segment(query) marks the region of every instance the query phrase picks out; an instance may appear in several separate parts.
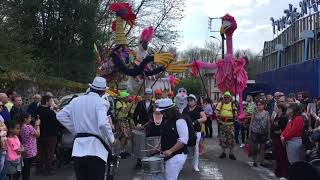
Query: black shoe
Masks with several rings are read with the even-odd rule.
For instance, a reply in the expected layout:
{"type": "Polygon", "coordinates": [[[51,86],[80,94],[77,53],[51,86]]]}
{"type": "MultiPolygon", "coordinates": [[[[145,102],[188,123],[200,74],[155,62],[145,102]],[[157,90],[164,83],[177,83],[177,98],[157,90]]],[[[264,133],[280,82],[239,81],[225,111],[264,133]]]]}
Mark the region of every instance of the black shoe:
{"type": "Polygon", "coordinates": [[[141,169],[142,167],[142,162],[140,161],[138,161],[135,166],[135,169],[141,169]]]}
{"type": "Polygon", "coordinates": [[[121,152],[119,155],[121,159],[126,159],[127,156],[126,155],[124,152],[121,152]]]}
{"type": "Polygon", "coordinates": [[[236,158],[233,154],[229,154],[229,159],[234,160],[236,160],[236,158]]]}
{"type": "Polygon", "coordinates": [[[219,157],[221,159],[227,158],[226,157],[226,153],[223,152],[219,157]]]}
{"type": "Polygon", "coordinates": [[[267,168],[268,168],[268,165],[265,163],[261,163],[260,166],[267,168]]]}
{"type": "Polygon", "coordinates": [[[257,167],[257,163],[254,162],[253,165],[255,167],[257,167]]]}

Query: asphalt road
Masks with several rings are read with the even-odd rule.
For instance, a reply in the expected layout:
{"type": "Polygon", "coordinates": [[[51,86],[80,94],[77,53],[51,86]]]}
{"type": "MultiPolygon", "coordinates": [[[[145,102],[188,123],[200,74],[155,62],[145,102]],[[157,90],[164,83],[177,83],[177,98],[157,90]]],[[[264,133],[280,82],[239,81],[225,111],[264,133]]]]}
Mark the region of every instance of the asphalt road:
{"type": "MultiPolygon", "coordinates": [[[[229,159],[219,159],[218,157],[221,153],[217,138],[206,139],[206,153],[201,157],[200,162],[200,172],[196,172],[192,170],[191,161],[188,161],[180,176],[179,180],[275,180],[277,179],[271,171],[262,167],[258,167],[256,168],[252,167],[251,161],[243,152],[238,146],[235,151],[235,153],[237,158],[236,162],[229,159]]],[[[143,174],[141,170],[135,170],[134,168],[136,160],[131,156],[129,159],[121,160],[120,165],[117,171],[117,175],[116,180],[143,180],[143,174]]],[[[53,176],[38,176],[32,175],[31,180],[75,180],[74,174],[71,165],[67,165],[57,170],[57,174],[53,176]]]]}

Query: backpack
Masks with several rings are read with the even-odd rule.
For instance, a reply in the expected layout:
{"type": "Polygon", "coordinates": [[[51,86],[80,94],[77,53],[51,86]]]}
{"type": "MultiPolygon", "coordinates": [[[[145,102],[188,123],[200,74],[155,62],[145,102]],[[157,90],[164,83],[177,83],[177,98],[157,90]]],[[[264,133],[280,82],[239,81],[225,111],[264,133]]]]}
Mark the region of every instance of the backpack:
{"type": "Polygon", "coordinates": [[[192,147],[196,145],[196,140],[197,138],[196,133],[194,129],[190,118],[188,117],[190,116],[184,115],[182,114],[180,118],[185,120],[187,124],[188,128],[188,131],[189,137],[187,145],[188,147],[192,147]]]}

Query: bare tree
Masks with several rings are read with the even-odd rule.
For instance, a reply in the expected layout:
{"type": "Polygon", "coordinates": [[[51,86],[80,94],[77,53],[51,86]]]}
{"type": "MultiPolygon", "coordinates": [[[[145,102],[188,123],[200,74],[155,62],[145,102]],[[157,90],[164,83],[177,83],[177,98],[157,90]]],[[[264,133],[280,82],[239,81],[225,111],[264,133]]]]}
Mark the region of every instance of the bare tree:
{"type": "MultiPolygon", "coordinates": [[[[137,40],[142,29],[149,26],[153,26],[155,29],[155,37],[152,44],[152,49],[156,51],[160,49],[164,46],[168,48],[174,46],[176,42],[178,42],[180,36],[178,31],[176,27],[179,22],[183,17],[183,10],[185,6],[185,0],[140,0],[138,1],[134,0],[129,1],[132,5],[137,17],[136,26],[134,27],[125,26],[125,30],[127,35],[129,46],[134,47],[137,45],[137,40]]],[[[107,6],[116,1],[114,0],[102,0],[100,4],[100,11],[98,14],[97,21],[99,29],[101,35],[100,39],[100,43],[110,47],[114,44],[113,40],[114,34],[111,29],[111,25],[113,20],[115,19],[114,15],[109,12],[107,6]]]]}
{"type": "Polygon", "coordinates": [[[214,62],[218,59],[220,55],[219,54],[220,49],[218,45],[214,42],[209,40],[204,43],[204,47],[200,48],[201,47],[191,47],[187,48],[183,53],[182,51],[182,57],[188,59],[190,62],[194,60],[199,60],[209,62],[214,62]]]}

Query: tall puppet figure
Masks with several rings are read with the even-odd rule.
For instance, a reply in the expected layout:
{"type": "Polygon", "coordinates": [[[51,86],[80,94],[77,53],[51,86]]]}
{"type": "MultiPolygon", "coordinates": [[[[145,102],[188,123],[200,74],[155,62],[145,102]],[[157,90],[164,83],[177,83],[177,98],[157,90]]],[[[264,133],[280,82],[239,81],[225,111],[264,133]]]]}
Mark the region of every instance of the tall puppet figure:
{"type": "Polygon", "coordinates": [[[234,95],[239,95],[239,118],[242,119],[244,118],[242,102],[243,100],[243,92],[246,87],[247,82],[248,78],[246,70],[244,69],[246,62],[244,58],[240,58],[236,59],[233,55],[233,34],[237,27],[237,23],[233,16],[227,14],[222,17],[222,21],[221,32],[222,35],[226,35],[227,50],[225,59],[218,60],[216,63],[208,63],[200,61],[195,61],[192,66],[192,70],[193,74],[197,74],[199,69],[203,68],[208,69],[217,69],[215,77],[218,89],[222,92],[230,92],[234,95]]]}
{"type": "Polygon", "coordinates": [[[99,68],[97,72],[98,76],[102,76],[106,78],[108,82],[113,81],[122,81],[127,78],[124,75],[133,77],[130,81],[134,83],[133,79],[140,76],[144,78],[158,74],[163,71],[172,72],[182,72],[186,70],[189,66],[189,65],[179,61],[174,63],[174,56],[170,53],[157,53],[150,55],[147,52],[148,46],[153,36],[154,30],[151,26],[143,31],[139,40],[139,47],[137,51],[131,50],[128,46],[126,35],[128,35],[124,31],[125,23],[131,26],[135,25],[136,16],[132,10],[131,6],[127,3],[113,3],[109,6],[109,10],[116,14],[116,20],[112,24],[112,29],[115,33],[115,45],[112,49],[108,50],[104,58],[104,62],[99,68]],[[157,65],[152,67],[147,65],[152,62],[157,65]]]}

